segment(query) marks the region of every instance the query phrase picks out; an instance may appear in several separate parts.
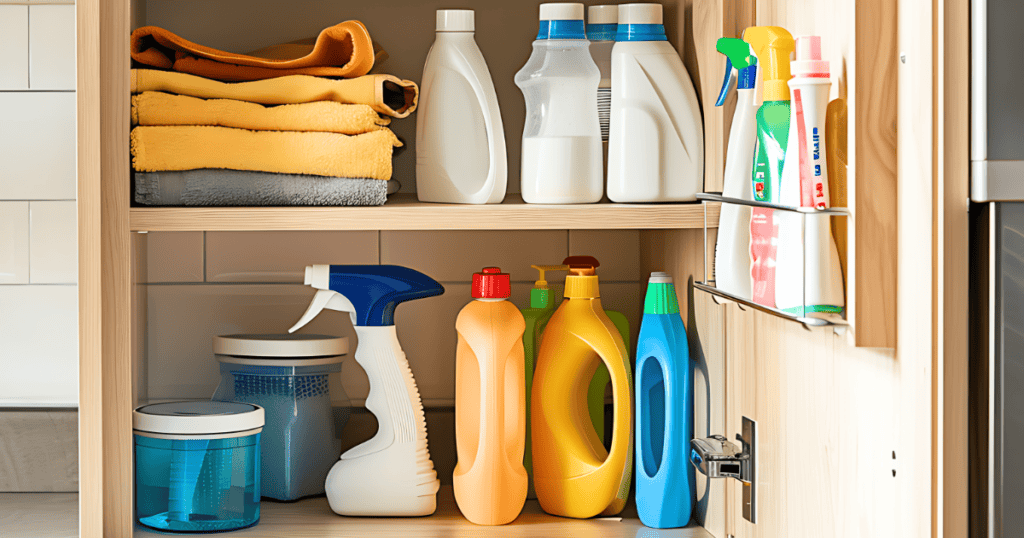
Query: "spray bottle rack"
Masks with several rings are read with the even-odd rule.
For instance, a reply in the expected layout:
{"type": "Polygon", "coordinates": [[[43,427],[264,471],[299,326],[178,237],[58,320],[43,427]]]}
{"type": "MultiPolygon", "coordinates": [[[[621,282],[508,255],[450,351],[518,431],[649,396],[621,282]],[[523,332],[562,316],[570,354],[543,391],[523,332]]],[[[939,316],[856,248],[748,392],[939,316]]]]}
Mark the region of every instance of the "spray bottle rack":
{"type": "MultiPolygon", "coordinates": [[[[707,218],[705,218],[704,235],[704,281],[694,283],[694,288],[712,295],[715,301],[720,304],[735,303],[742,310],[752,309],[802,324],[808,331],[815,327],[832,327],[836,333],[843,333],[849,325],[847,321],[834,315],[828,318],[810,317],[804,313],[793,313],[757,303],[717,288],[714,279],[710,277],[709,269],[708,231],[707,218]]],[[[703,203],[706,215],[709,204],[730,204],[769,209],[800,214],[803,221],[809,215],[822,215],[832,217],[849,217],[851,214],[848,208],[835,207],[823,209],[787,206],[762,202],[750,201],[723,196],[722,193],[697,193],[697,199],[703,203]]]]}

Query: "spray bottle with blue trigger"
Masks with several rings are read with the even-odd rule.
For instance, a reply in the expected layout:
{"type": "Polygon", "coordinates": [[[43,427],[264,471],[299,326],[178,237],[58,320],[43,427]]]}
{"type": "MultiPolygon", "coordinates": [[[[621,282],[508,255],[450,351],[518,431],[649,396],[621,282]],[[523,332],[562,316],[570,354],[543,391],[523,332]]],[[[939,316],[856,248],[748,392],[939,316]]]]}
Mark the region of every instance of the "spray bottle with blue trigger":
{"type": "Polygon", "coordinates": [[[305,269],[305,283],[318,290],[307,310],[289,332],[299,330],[325,309],[349,312],[358,338],[355,359],[366,372],[371,384],[365,407],[377,418],[378,431],[371,439],[346,451],[328,474],[325,487],[330,506],[338,514],[350,516],[424,516],[434,513],[439,481],[428,451],[425,419],[421,399],[405,354],[398,341],[394,317],[395,306],[403,302],[442,294],[445,290],[438,282],[419,272],[405,267],[384,265],[311,265],[305,269]]]}

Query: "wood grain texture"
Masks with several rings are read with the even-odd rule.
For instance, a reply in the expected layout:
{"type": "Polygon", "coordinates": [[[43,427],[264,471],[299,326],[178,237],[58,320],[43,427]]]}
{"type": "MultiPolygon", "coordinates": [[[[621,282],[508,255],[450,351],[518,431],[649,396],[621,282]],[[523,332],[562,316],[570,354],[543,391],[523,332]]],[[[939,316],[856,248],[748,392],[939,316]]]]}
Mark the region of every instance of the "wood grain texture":
{"type": "MultiPolygon", "coordinates": [[[[0,410],[0,492],[78,492],[78,413],[73,410],[0,410]]],[[[6,530],[0,523],[0,529],[6,530]]]]}
{"type": "Polygon", "coordinates": [[[78,538],[79,534],[79,495],[75,493],[0,493],[0,528],[5,536],[21,538],[78,538]]]}
{"type": "MultiPolygon", "coordinates": [[[[412,195],[395,195],[384,207],[307,208],[131,208],[131,230],[137,231],[354,230],[451,230],[626,229],[701,228],[704,224],[704,210],[700,203],[678,204],[623,204],[557,205],[527,204],[514,195],[502,205],[464,205],[421,203],[412,195]]],[[[708,225],[717,227],[719,206],[713,203],[708,206],[708,225]]]]}

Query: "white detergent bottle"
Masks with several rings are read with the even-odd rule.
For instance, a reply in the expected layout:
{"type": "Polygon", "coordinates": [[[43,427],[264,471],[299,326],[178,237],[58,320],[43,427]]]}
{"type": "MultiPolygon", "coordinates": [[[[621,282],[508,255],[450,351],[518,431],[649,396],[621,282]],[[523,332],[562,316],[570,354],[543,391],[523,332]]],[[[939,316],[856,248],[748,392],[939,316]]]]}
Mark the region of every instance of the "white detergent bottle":
{"type": "Polygon", "coordinates": [[[583,5],[578,3],[547,3],[540,5],[539,31],[529,60],[515,76],[515,83],[523,91],[526,107],[526,119],[523,133],[521,183],[523,199],[529,203],[593,203],[601,200],[603,192],[602,146],[597,104],[597,95],[601,74],[591,55],[585,33],[583,5]]]}
{"type": "MultiPolygon", "coordinates": [[[[752,184],[750,180],[756,141],[756,114],[758,106],[755,102],[755,88],[757,72],[756,57],[746,42],[737,38],[720,38],[717,43],[717,50],[727,57],[725,78],[716,106],[724,105],[733,79],[736,78],[737,100],[730,130],[724,173],[723,196],[753,202],[752,184]]],[[[750,256],[750,207],[736,204],[723,204],[721,208],[714,269],[715,284],[717,288],[747,300],[751,299],[750,256]]]]}
{"type": "Polygon", "coordinates": [[[586,30],[587,38],[590,42],[590,52],[601,74],[601,78],[598,89],[597,101],[605,165],[607,164],[607,151],[608,145],[612,87],[611,82],[611,53],[614,46],[617,27],[618,5],[597,5],[588,7],[586,30]]]}
{"type": "MultiPolygon", "coordinates": [[[[780,190],[780,201],[783,205],[824,209],[829,207],[828,177],[826,163],[825,131],[826,113],[831,88],[829,62],[821,59],[820,36],[803,36],[796,38],[795,60],[791,64],[792,78],[789,82],[791,98],[791,116],[789,137],[780,190]]],[[[827,317],[841,314],[844,308],[843,282],[837,249],[832,236],[829,217],[822,215],[801,216],[794,213],[775,212],[779,222],[779,239],[776,276],[776,306],[781,310],[802,316],[827,317]]]]}
{"type": "Polygon", "coordinates": [[[418,199],[423,202],[460,203],[472,204],[501,203],[505,196],[507,184],[507,158],[503,127],[496,92],[484,58],[474,39],[475,20],[473,10],[438,10],[436,18],[436,39],[428,53],[424,67],[417,119],[416,144],[416,170],[418,199]]]}
{"type": "Polygon", "coordinates": [[[658,4],[621,4],[618,13],[618,29],[612,55],[612,105],[610,125],[608,176],[608,197],[614,202],[654,202],[693,201],[703,184],[704,152],[701,112],[694,87],[678,53],[667,40],[662,22],[662,6],[658,4]]]}

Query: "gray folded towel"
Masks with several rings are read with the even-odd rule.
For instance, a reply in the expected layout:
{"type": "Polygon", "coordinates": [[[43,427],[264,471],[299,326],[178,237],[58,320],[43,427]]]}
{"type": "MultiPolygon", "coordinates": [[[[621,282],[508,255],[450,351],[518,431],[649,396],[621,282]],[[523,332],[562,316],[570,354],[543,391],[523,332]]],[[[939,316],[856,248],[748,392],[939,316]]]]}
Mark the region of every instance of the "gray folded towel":
{"type": "Polygon", "coordinates": [[[343,178],[217,169],[196,169],[198,170],[135,173],[135,202],[150,206],[380,206],[386,202],[389,182],[376,179],[343,178]]]}

